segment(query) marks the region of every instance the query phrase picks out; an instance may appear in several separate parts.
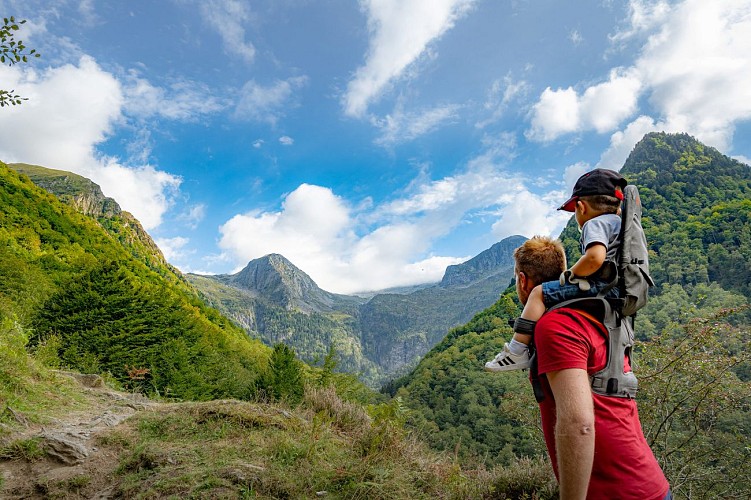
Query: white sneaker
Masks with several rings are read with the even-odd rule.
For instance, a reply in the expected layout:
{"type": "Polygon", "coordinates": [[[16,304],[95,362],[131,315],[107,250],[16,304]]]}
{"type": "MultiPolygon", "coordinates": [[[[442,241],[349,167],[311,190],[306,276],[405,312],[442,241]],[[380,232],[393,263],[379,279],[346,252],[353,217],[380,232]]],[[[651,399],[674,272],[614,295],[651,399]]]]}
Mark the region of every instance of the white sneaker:
{"type": "Polygon", "coordinates": [[[503,349],[493,360],[486,363],[484,367],[485,371],[494,372],[528,369],[530,366],[530,356],[528,348],[521,354],[517,355],[510,352],[508,343],[505,343],[503,349]]]}

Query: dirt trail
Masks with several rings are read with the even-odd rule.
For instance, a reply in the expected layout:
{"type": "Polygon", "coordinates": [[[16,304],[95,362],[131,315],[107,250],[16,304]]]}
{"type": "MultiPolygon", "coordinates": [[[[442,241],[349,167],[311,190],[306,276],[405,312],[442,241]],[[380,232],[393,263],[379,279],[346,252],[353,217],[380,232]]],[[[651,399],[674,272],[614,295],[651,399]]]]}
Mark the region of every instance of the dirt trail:
{"type": "Polygon", "coordinates": [[[64,373],[79,380],[89,404],[85,410],[72,411],[58,417],[43,425],[30,425],[13,439],[39,438],[47,456],[42,459],[29,461],[23,458],[0,461],[0,470],[4,479],[0,488],[0,499],[52,498],[92,498],[103,499],[115,497],[113,472],[118,464],[117,454],[112,450],[99,447],[95,438],[100,434],[113,428],[139,411],[156,407],[158,403],[153,402],[140,395],[118,392],[105,387],[100,378],[96,376],[64,373]]]}

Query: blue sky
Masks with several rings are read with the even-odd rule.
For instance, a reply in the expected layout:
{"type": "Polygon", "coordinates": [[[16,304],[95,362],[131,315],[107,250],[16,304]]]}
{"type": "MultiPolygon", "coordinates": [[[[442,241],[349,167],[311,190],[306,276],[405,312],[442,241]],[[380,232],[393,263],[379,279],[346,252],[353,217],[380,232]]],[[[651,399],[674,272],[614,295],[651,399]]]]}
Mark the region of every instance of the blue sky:
{"type": "Polygon", "coordinates": [[[274,252],[283,254],[327,290],[346,293],[440,280],[446,266],[468,259],[508,235],[558,234],[568,217],[555,211],[578,175],[596,166],[619,169],[635,143],[649,131],[685,132],[747,163],[751,153],[751,0],[620,1],[368,0],[355,1],[251,0],[0,1],[1,13],[29,20],[17,35],[43,55],[26,66],[0,67],[0,86],[30,98],[21,106],[0,110],[0,159],[69,170],[91,178],[143,223],[172,263],[185,272],[234,273],[252,259],[274,252]]]}

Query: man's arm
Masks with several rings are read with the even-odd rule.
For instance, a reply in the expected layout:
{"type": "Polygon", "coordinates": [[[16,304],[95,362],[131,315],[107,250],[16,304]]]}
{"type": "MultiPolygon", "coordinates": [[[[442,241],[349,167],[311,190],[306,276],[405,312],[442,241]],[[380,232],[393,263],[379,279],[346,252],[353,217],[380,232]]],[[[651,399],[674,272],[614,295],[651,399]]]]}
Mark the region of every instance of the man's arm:
{"type": "Polygon", "coordinates": [[[594,455],[595,434],[594,407],[587,372],[582,369],[566,369],[547,373],[547,377],[556,402],[556,422],[555,433],[561,500],[585,499],[590,479],[594,455]]]}

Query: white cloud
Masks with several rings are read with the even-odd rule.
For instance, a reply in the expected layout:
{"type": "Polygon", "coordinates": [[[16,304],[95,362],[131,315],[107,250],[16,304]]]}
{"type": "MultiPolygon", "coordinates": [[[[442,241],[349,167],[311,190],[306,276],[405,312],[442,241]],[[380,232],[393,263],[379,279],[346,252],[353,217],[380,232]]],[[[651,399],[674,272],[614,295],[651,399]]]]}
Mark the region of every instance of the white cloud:
{"type": "Polygon", "coordinates": [[[518,234],[529,237],[536,235],[553,235],[559,232],[572,215],[568,212],[556,211],[557,207],[565,200],[566,196],[560,191],[553,191],[543,196],[535,195],[525,189],[506,198],[506,203],[502,205],[498,211],[500,218],[492,225],[492,233],[499,239],[518,234]]]}
{"type": "Polygon", "coordinates": [[[197,228],[199,223],[205,218],[207,208],[205,204],[199,203],[188,208],[188,210],[179,216],[178,219],[186,223],[189,228],[193,229],[197,228]]]}
{"type": "Polygon", "coordinates": [[[124,112],[137,119],[145,120],[157,116],[172,120],[187,121],[193,121],[202,116],[215,113],[224,109],[227,105],[224,99],[212,95],[211,89],[206,84],[190,81],[175,81],[165,88],[155,86],[132,72],[124,88],[125,102],[124,112]]]}
{"type": "Polygon", "coordinates": [[[645,111],[623,131],[613,135],[610,149],[601,161],[612,168],[620,168],[614,163],[622,157],[621,152],[634,146],[635,131],[651,129],[650,121],[658,123],[652,127],[660,130],[687,132],[703,142],[725,151],[731,148],[736,123],[751,119],[751,2],[747,0],[687,0],[671,6],[668,2],[651,3],[639,0],[631,0],[629,28],[612,36],[613,42],[620,42],[640,34],[646,40],[632,67],[613,69],[608,81],[585,89],[581,96],[572,88],[544,91],[532,110],[531,127],[527,134],[530,139],[548,141],[567,133],[594,130],[601,133],[615,129],[621,122],[636,112],[639,98],[646,96],[655,116],[650,118],[645,111]]]}
{"type": "Polygon", "coordinates": [[[728,150],[732,142],[735,123],[751,119],[751,3],[747,0],[716,0],[709,2],[698,0],[687,0],[674,8],[661,28],[650,37],[636,65],[651,89],[650,102],[660,115],[660,119],[668,129],[686,131],[702,141],[721,150],[728,150]]]}
{"type": "Polygon", "coordinates": [[[256,139],[252,144],[252,146],[256,149],[260,149],[263,145],[266,142],[262,139],[256,139]]]}
{"type": "Polygon", "coordinates": [[[487,110],[491,112],[491,115],[485,119],[478,122],[475,126],[478,128],[483,128],[497,121],[503,114],[512,100],[527,93],[530,86],[525,80],[514,81],[509,74],[501,80],[499,79],[494,81],[488,93],[488,96],[483,106],[487,110]]]}
{"type": "Polygon", "coordinates": [[[179,237],[172,238],[161,238],[154,240],[164,255],[166,261],[174,265],[176,261],[186,256],[184,249],[189,242],[189,238],[179,237]]]}
{"type": "Polygon", "coordinates": [[[30,99],[21,106],[3,110],[0,114],[0,156],[3,160],[30,163],[74,172],[87,177],[99,184],[106,195],[115,198],[124,209],[134,214],[148,230],[156,227],[171,204],[172,198],[181,181],[178,177],[156,169],[151,165],[124,166],[117,159],[103,156],[97,152],[96,146],[104,141],[122,121],[125,101],[121,84],[113,75],[102,70],[91,57],[82,57],[77,65],[69,64],[38,73],[28,68],[15,68],[0,67],[0,80],[30,99]]]}
{"type": "Polygon", "coordinates": [[[373,119],[373,123],[381,129],[381,135],[375,142],[381,145],[390,145],[413,140],[420,136],[427,134],[437,129],[443,124],[456,118],[459,109],[458,105],[449,104],[415,112],[404,112],[400,105],[390,114],[381,119],[373,119]]]}
{"type": "Polygon", "coordinates": [[[578,45],[582,43],[583,39],[583,38],[581,34],[578,30],[572,30],[569,35],[569,38],[574,45],[578,45]]]}
{"type": "Polygon", "coordinates": [[[368,16],[368,27],[371,35],[370,44],[365,64],[356,71],[353,79],[349,82],[346,93],[343,98],[343,104],[346,114],[355,117],[362,117],[370,103],[380,97],[387,85],[401,76],[403,72],[425,52],[429,44],[454,26],[455,22],[468,12],[475,0],[362,0],[362,5],[368,16]]]}
{"type": "Polygon", "coordinates": [[[200,0],[198,4],[203,18],[216,30],[222,39],[225,51],[230,54],[238,56],[249,64],[254,61],[256,52],[254,45],[246,39],[244,24],[250,20],[250,12],[246,2],[239,0],[200,0]]]}
{"type": "Polygon", "coordinates": [[[304,76],[277,81],[271,86],[265,87],[251,80],[244,85],[240,92],[240,98],[235,111],[235,116],[256,121],[267,122],[273,125],[283,116],[289,108],[297,105],[294,92],[304,86],[309,80],[304,76]]]}
{"type": "Polygon", "coordinates": [[[670,2],[662,0],[657,1],[653,0],[631,0],[629,3],[629,17],[626,29],[620,30],[610,37],[612,42],[622,42],[655,28],[661,24],[666,18],[670,11],[670,2]]]}
{"type": "Polygon", "coordinates": [[[602,155],[597,165],[598,168],[608,168],[614,170],[620,170],[628,156],[637,142],[642,139],[645,134],[659,130],[673,132],[672,130],[658,129],[658,127],[650,117],[646,116],[641,116],[632,122],[622,131],[615,132],[611,137],[609,147],[602,155]]]}
{"type": "Polygon", "coordinates": [[[738,161],[747,165],[751,165],[751,158],[741,155],[733,155],[732,158],[738,161]]]}
{"type": "Polygon", "coordinates": [[[294,139],[290,137],[285,135],[280,137],[279,140],[280,143],[285,146],[290,146],[294,144],[294,139]]]}
{"type": "Polygon", "coordinates": [[[571,87],[554,91],[548,86],[532,109],[531,129],[526,134],[532,140],[550,141],[563,134],[593,129],[600,133],[615,129],[623,121],[637,110],[637,101],[641,85],[638,75],[631,71],[626,71],[617,68],[611,71],[608,81],[589,87],[580,95],[571,87]]]}

